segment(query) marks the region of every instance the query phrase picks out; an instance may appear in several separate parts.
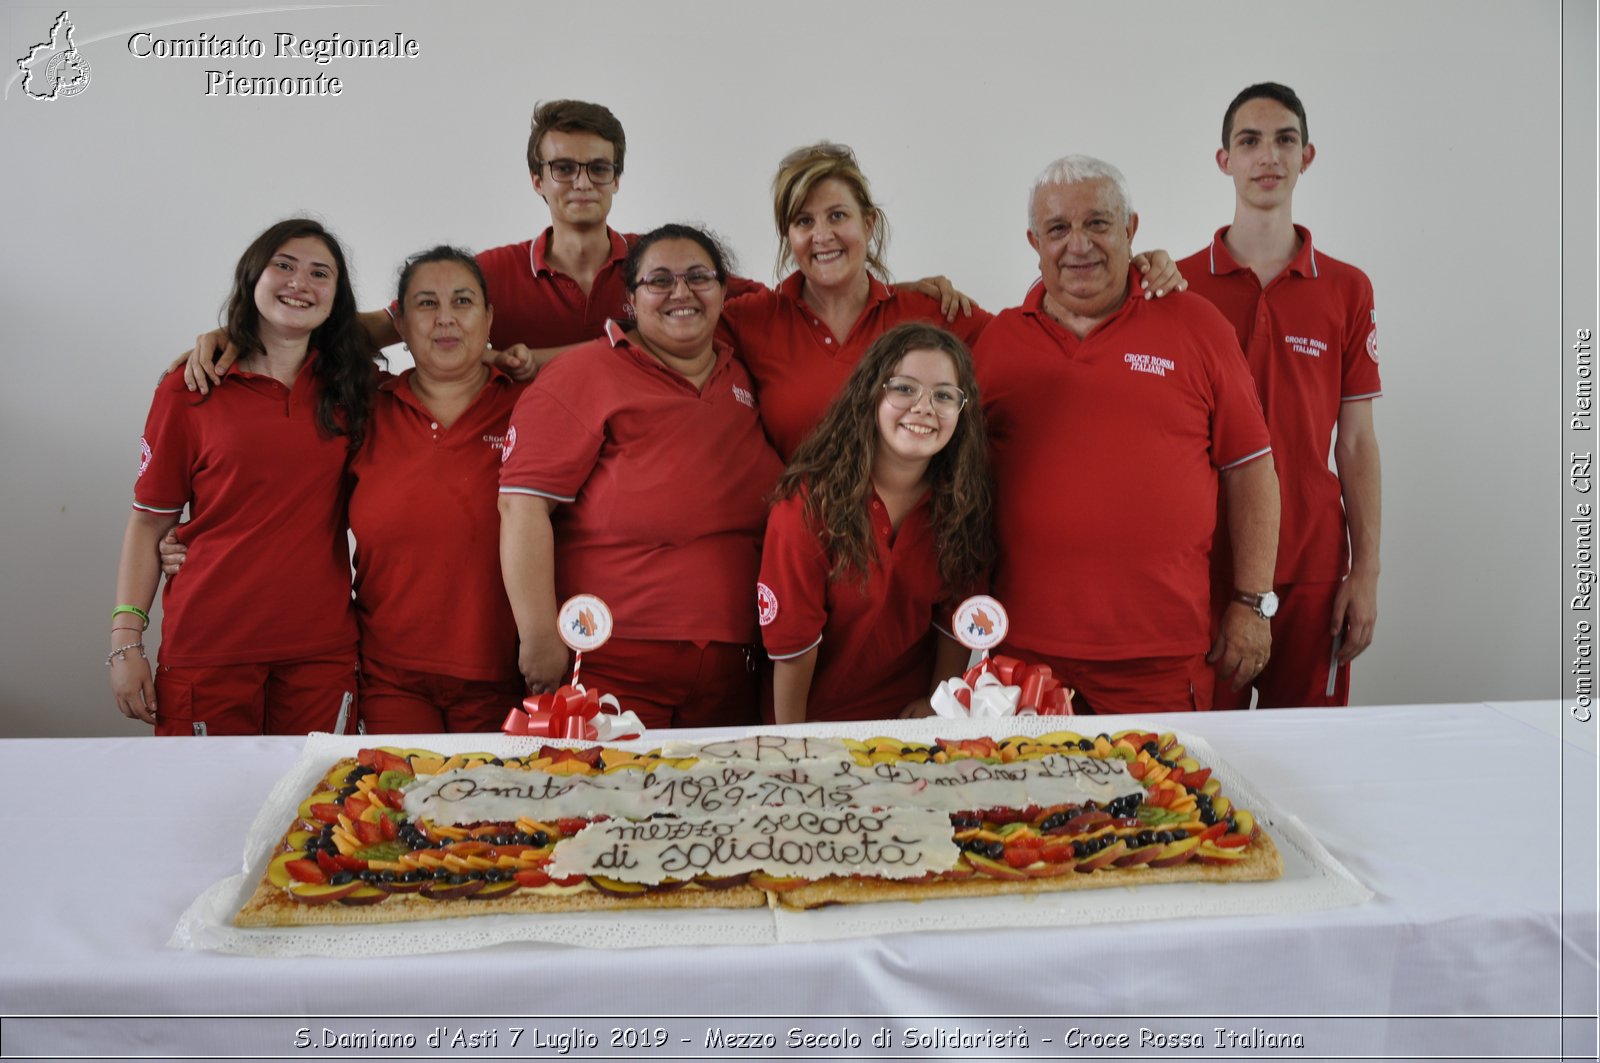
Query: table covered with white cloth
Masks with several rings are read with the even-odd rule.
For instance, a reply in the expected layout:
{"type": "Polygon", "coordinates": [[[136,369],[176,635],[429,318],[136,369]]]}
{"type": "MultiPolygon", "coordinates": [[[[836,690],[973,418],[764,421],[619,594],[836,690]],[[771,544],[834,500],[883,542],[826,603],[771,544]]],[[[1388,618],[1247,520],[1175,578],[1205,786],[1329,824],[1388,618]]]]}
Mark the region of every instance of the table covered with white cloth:
{"type": "MultiPolygon", "coordinates": [[[[1554,1055],[1593,1044],[1593,1021],[1559,1019],[1594,1013],[1596,780],[1593,730],[1575,727],[1556,701],[1142,716],[1132,725],[1190,733],[1205,741],[1276,810],[1307,830],[1372,896],[1360,903],[1308,911],[1039,927],[948,927],[810,941],[608,949],[525,941],[412,957],[246,956],[168,946],[178,920],[207,886],[241,872],[245,836],[265,799],[300,754],[303,738],[12,740],[0,742],[7,799],[0,807],[10,857],[0,888],[6,919],[0,986],[6,1053],[137,1053],[139,1044],[183,1044],[185,1052],[301,1056],[277,1029],[224,1018],[163,1026],[148,1018],[74,1020],[60,1016],[426,1016],[522,1017],[524,1028],[562,1016],[929,1017],[975,1029],[1009,1025],[1030,1033],[1030,1049],[973,1051],[981,1057],[1085,1058],[1065,1047],[1069,1030],[1149,1030],[1172,1037],[1224,1027],[1260,1045],[1260,1031],[1299,1031],[1307,1053],[1324,1057],[1554,1055]]],[[[1123,720],[1081,718],[1073,728],[1116,731],[1123,720]]],[[[671,1046],[687,1059],[708,1054],[700,1044],[671,1046]]]]}

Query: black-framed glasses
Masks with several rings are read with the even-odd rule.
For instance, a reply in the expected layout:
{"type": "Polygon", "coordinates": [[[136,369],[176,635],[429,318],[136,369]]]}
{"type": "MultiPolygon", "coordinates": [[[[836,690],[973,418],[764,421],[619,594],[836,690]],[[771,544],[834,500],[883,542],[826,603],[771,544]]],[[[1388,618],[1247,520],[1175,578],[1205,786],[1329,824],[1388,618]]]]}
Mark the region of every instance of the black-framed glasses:
{"type": "Polygon", "coordinates": [[[598,159],[583,162],[563,158],[551,160],[541,160],[539,164],[547,169],[551,178],[562,183],[571,183],[575,181],[580,171],[586,171],[592,184],[599,186],[607,185],[613,182],[620,171],[614,163],[608,160],[598,159]]]}
{"type": "Polygon", "coordinates": [[[953,418],[963,408],[968,398],[961,389],[952,385],[937,385],[930,388],[914,378],[900,377],[891,377],[883,386],[885,398],[893,408],[903,411],[914,407],[927,395],[936,414],[943,419],[953,418]]]}
{"type": "Polygon", "coordinates": [[[698,267],[684,272],[674,272],[666,270],[657,270],[641,278],[635,283],[634,289],[645,288],[658,295],[667,295],[675,290],[678,281],[682,280],[691,291],[704,292],[718,285],[721,281],[720,275],[714,270],[702,267],[698,267]]]}

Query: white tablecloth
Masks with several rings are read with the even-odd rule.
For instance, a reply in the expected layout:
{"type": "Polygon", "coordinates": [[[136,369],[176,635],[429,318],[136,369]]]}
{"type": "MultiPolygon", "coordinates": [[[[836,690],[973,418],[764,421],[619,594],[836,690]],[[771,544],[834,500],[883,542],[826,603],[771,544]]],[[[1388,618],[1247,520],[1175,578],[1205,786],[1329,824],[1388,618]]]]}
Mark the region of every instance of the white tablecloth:
{"type": "MultiPolygon", "coordinates": [[[[166,948],[177,918],[204,887],[239,871],[242,840],[263,799],[299,754],[301,738],[0,741],[0,765],[9,798],[0,807],[9,858],[0,886],[6,929],[0,953],[0,1013],[7,1015],[587,1015],[970,1016],[1001,1022],[1016,1016],[1167,1016],[1130,1025],[1170,1031],[1211,1030],[1217,1023],[1177,1016],[1236,1016],[1230,1027],[1250,1031],[1253,1017],[1273,1016],[1314,1036],[1325,1057],[1560,1053],[1560,1015],[1594,1015],[1596,786],[1593,732],[1570,726],[1557,702],[1174,715],[1156,721],[1204,737],[1278,809],[1299,819],[1376,897],[1360,906],[1305,913],[1030,930],[949,931],[798,944],[611,951],[525,943],[403,960],[259,959],[166,948]],[[1460,1020],[1339,1020],[1337,1016],[1459,1016],[1460,1020]]],[[[138,1023],[11,1020],[5,1028],[5,1052],[134,1052],[129,1036],[170,1037],[138,1023]]],[[[244,1045],[241,1025],[220,1022],[230,1041],[214,1048],[194,1025],[195,1052],[290,1053],[290,1045],[244,1045]]],[[[1033,1019],[1034,1051],[1060,1046],[1068,1021],[1033,1019]]],[[[1593,1020],[1567,1027],[1593,1051],[1593,1020]]]]}

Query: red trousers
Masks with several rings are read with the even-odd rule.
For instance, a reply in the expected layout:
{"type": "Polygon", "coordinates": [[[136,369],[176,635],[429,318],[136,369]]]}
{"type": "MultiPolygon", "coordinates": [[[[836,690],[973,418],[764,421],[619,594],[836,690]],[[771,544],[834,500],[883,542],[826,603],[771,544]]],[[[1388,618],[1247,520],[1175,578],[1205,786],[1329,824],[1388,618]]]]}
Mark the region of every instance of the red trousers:
{"type": "Polygon", "coordinates": [[[510,681],[474,680],[390,666],[363,655],[361,662],[361,719],[367,733],[499,732],[509,710],[520,706],[526,691],[520,677],[510,681]]]}
{"type": "Polygon", "coordinates": [[[611,638],[601,649],[583,655],[578,680],[589,690],[618,697],[622,709],[634,711],[649,729],[747,725],[759,723],[753,647],[735,644],[611,638]]]}
{"type": "Polygon", "coordinates": [[[1213,673],[1202,655],[1101,661],[1058,657],[1009,645],[998,651],[1029,664],[1048,664],[1056,678],[1076,691],[1072,703],[1075,714],[1114,714],[1201,711],[1211,710],[1213,673]]]}
{"type": "Polygon", "coordinates": [[[357,672],[354,654],[290,661],[209,666],[158,666],[155,676],[157,704],[156,735],[202,735],[306,734],[315,731],[354,734],[357,716],[357,672]]]}
{"type": "MultiPolygon", "coordinates": [[[[1258,694],[1257,708],[1346,706],[1349,700],[1350,665],[1336,666],[1334,657],[1336,649],[1328,628],[1340,582],[1294,583],[1275,588],[1280,598],[1280,609],[1271,622],[1272,644],[1270,661],[1252,683],[1235,692],[1219,671],[1215,679],[1216,709],[1249,709],[1253,687],[1258,694]]],[[[1224,595],[1221,608],[1225,608],[1230,595],[1224,595]]],[[[1214,609],[1219,619],[1221,610],[1214,609]]]]}

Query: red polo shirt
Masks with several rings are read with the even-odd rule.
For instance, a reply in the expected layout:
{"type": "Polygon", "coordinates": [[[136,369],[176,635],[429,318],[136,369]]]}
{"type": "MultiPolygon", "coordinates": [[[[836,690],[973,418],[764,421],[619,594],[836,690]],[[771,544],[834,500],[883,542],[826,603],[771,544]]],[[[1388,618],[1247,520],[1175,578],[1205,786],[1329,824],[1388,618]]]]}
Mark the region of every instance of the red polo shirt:
{"type": "Polygon", "coordinates": [[[1295,225],[1303,246],[1290,264],[1263,289],[1255,272],[1233,259],[1224,242],[1228,227],[1217,230],[1211,245],[1178,264],[1192,291],[1211,301],[1233,325],[1255,381],[1270,430],[1281,490],[1282,508],[1275,583],[1341,580],[1348,569],[1348,544],[1339,477],[1329,467],[1330,448],[1343,402],[1370,400],[1381,395],[1373,289],[1363,271],[1314,250],[1309,230],[1295,225]]]}
{"type": "Polygon", "coordinates": [[[782,467],[763,436],[748,372],[721,344],[711,375],[700,390],[625,338],[621,327],[610,321],[606,338],[582,345],[547,365],[514,408],[501,472],[499,492],[539,495],[561,503],[554,511],[557,600],[580,592],[598,594],[612,609],[619,639],[754,642],[756,623],[749,592],[757,577],[768,495],[782,467]]]}
{"type": "Polygon", "coordinates": [[[204,399],[186,390],[181,373],[168,374],[157,387],[141,442],[144,459],[134,490],[134,508],[177,515],[187,504],[191,519],[177,530],[188,551],[182,570],[165,582],[160,663],[183,667],[275,662],[355,652],[356,632],[350,597],[350,571],[341,485],[348,441],[322,432],[315,418],[321,391],[310,370],[316,355],[312,352],[291,388],[268,376],[236,371],[204,399]]]}
{"type": "Polygon", "coordinates": [[[484,251],[475,256],[488,284],[494,316],[490,339],[492,347],[502,350],[518,343],[536,347],[564,346],[587,341],[601,335],[607,319],[620,316],[627,297],[623,267],[630,247],[639,237],[607,229],[611,247],[610,253],[586,295],[576,280],[550,266],[546,257],[553,230],[548,228],[538,238],[484,251]]]}
{"type": "Polygon", "coordinates": [[[384,380],[376,394],[366,441],[351,463],[350,525],[355,537],[355,589],[362,655],[390,666],[472,680],[514,681],[517,677],[518,634],[500,574],[497,490],[501,454],[510,414],[523,387],[495,369],[469,408],[448,429],[439,424],[410,387],[415,369],[384,380]]]}
{"type": "MultiPolygon", "coordinates": [[[[519,344],[537,348],[575,345],[602,336],[606,320],[624,318],[628,299],[625,271],[626,256],[639,239],[639,234],[622,234],[607,228],[611,250],[586,295],[576,280],[552,267],[547,256],[554,229],[548,228],[535,239],[486,250],[475,256],[487,282],[494,315],[489,342],[498,351],[519,344]]],[[[763,284],[732,276],[728,280],[728,296],[765,291],[763,284]]],[[[392,302],[388,310],[393,317],[400,309],[392,302]]]]}
{"type": "Polygon", "coordinates": [[[724,307],[720,326],[755,379],[764,427],[778,452],[787,460],[813,430],[871,343],[893,326],[914,320],[949,328],[971,347],[993,315],[975,307],[972,316],[945,322],[938,300],[914,291],[893,289],[872,277],[867,307],[841,343],[801,299],[804,277],[797,270],[776,288],[730,299],[724,307]]]}
{"type": "Polygon", "coordinates": [[[1001,312],[985,332],[976,351],[977,373],[988,421],[996,488],[996,522],[999,554],[994,593],[1010,612],[1012,644],[1061,657],[1107,660],[1199,654],[1209,648],[1209,556],[1217,511],[1218,471],[1256,459],[1270,450],[1265,423],[1231,329],[1206,300],[1183,292],[1146,302],[1132,270],[1124,304],[1081,340],[1043,312],[1043,286],[1035,286],[1022,306],[1001,312]]]}
{"type": "Polygon", "coordinates": [[[819,646],[818,658],[807,701],[807,720],[861,720],[896,716],[907,703],[928,693],[935,656],[935,624],[948,621],[949,604],[939,570],[929,499],[925,496],[903,519],[896,533],[882,502],[873,491],[868,513],[878,553],[864,584],[853,575],[830,582],[832,558],[805,519],[803,493],[776,502],[767,523],[757,601],[766,651],[773,660],[791,659],[819,646]]]}

